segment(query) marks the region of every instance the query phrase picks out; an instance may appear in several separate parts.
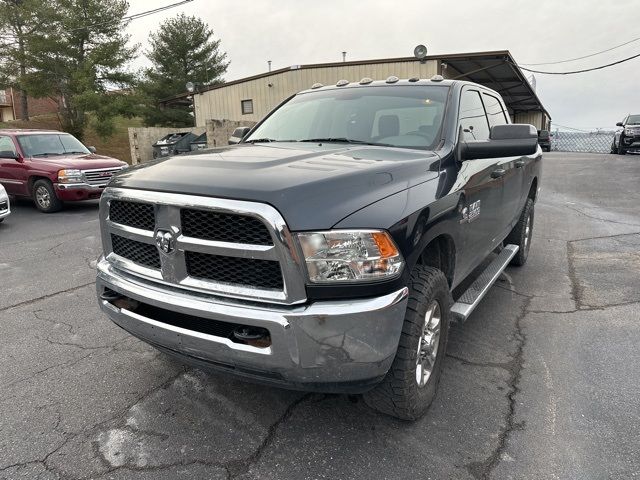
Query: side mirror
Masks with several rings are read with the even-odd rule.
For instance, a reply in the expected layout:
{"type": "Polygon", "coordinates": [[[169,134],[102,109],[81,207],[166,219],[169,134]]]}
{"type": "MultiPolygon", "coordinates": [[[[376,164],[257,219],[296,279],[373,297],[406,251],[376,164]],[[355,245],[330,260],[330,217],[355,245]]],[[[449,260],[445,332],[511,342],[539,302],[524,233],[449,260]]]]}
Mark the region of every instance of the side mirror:
{"type": "Polygon", "coordinates": [[[523,124],[509,124],[492,126],[489,140],[479,141],[462,142],[461,147],[461,159],[465,160],[506,157],[515,156],[532,155],[536,153],[538,148],[538,137],[536,128],[531,125],[523,124]]]}
{"type": "Polygon", "coordinates": [[[12,159],[20,161],[21,159],[20,155],[13,151],[0,151],[0,158],[12,159]]]}
{"type": "Polygon", "coordinates": [[[87,149],[93,154],[95,154],[97,150],[95,146],[88,146],[87,149]]]}
{"type": "Polygon", "coordinates": [[[623,122],[618,122],[617,121],[616,126],[620,127],[624,127],[624,126],[623,122]]]}
{"type": "Polygon", "coordinates": [[[234,130],[234,131],[228,141],[229,145],[239,144],[241,140],[248,134],[251,129],[251,127],[239,127],[234,130]]]}

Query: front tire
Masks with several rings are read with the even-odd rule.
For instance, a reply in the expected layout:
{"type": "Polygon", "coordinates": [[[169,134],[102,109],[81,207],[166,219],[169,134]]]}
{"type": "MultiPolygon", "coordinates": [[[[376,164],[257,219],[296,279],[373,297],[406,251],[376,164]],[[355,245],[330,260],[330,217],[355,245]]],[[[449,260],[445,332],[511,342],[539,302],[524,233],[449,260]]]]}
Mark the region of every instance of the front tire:
{"type": "Polygon", "coordinates": [[[425,413],[435,397],[445,355],[450,319],[450,309],[453,302],[446,277],[439,269],[420,265],[415,267],[411,275],[409,299],[397,352],[391,367],[382,382],[364,395],[365,402],[375,410],[403,420],[416,420],[425,413]]]}
{"type": "Polygon", "coordinates": [[[56,195],[52,183],[48,180],[42,179],[34,182],[32,193],[33,200],[37,208],[42,212],[47,213],[51,213],[59,211],[62,207],[62,203],[56,195]]]}
{"type": "Polygon", "coordinates": [[[617,150],[617,153],[620,155],[626,155],[626,149],[622,146],[622,142],[621,139],[620,139],[617,150]]]}
{"type": "Polygon", "coordinates": [[[510,264],[516,266],[522,266],[526,263],[528,256],[533,232],[534,220],[534,203],[531,198],[527,198],[525,205],[517,222],[513,229],[505,240],[504,244],[513,244],[519,247],[517,254],[511,260],[510,264]]]}

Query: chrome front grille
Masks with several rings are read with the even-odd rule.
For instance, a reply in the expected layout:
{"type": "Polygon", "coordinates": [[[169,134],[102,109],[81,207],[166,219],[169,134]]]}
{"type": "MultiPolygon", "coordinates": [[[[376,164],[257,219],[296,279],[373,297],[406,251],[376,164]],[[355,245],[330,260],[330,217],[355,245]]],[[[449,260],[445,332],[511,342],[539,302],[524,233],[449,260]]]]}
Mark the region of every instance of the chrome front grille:
{"type": "Polygon", "coordinates": [[[301,265],[289,231],[279,212],[267,204],[186,195],[113,188],[106,188],[101,199],[100,215],[105,256],[116,268],[153,281],[205,293],[259,301],[289,304],[301,303],[307,299],[301,265]]]}
{"type": "Polygon", "coordinates": [[[105,186],[109,181],[114,174],[121,171],[121,167],[109,168],[93,169],[83,170],[87,183],[94,186],[105,186]]]}

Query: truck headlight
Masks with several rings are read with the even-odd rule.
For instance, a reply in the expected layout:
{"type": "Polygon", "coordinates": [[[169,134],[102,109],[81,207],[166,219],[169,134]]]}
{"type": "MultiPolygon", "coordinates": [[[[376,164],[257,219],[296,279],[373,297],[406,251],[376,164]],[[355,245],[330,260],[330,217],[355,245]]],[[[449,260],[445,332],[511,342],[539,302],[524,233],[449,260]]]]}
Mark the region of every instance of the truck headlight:
{"type": "Polygon", "coordinates": [[[404,263],[401,255],[391,237],[387,232],[379,230],[336,230],[323,232],[301,233],[297,234],[305,259],[310,283],[361,282],[383,280],[399,275],[404,263]]]}
{"type": "Polygon", "coordinates": [[[634,132],[629,128],[625,128],[624,130],[624,134],[628,136],[633,136],[634,134],[634,132]]]}
{"type": "Polygon", "coordinates": [[[81,170],[73,169],[66,169],[58,171],[58,182],[66,184],[71,183],[81,183],[85,182],[85,178],[83,173],[81,170]]]}

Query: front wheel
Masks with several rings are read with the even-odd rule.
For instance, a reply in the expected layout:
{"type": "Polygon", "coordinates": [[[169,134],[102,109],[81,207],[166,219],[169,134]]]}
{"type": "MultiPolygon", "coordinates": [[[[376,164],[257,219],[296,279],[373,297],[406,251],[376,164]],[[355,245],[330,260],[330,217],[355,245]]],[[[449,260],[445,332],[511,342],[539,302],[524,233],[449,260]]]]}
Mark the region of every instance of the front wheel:
{"type": "Polygon", "coordinates": [[[511,261],[511,265],[520,266],[524,265],[527,260],[533,232],[534,218],[534,203],[531,198],[527,198],[525,205],[517,222],[513,229],[505,240],[505,244],[513,244],[519,247],[518,251],[511,261]]]}
{"type": "Polygon", "coordinates": [[[622,145],[622,140],[621,138],[618,144],[617,153],[620,155],[624,155],[626,154],[626,150],[622,145]]]}
{"type": "Polygon", "coordinates": [[[430,267],[418,265],[411,274],[409,299],[397,352],[391,367],[384,379],[372,390],[364,394],[364,401],[371,407],[381,412],[403,420],[416,420],[425,413],[435,397],[445,355],[450,319],[450,309],[453,302],[446,278],[440,270],[430,267]]]}
{"type": "Polygon", "coordinates": [[[33,200],[37,208],[44,213],[50,213],[58,211],[62,208],[62,203],[56,195],[52,183],[48,180],[42,179],[35,182],[33,188],[33,200]]]}

